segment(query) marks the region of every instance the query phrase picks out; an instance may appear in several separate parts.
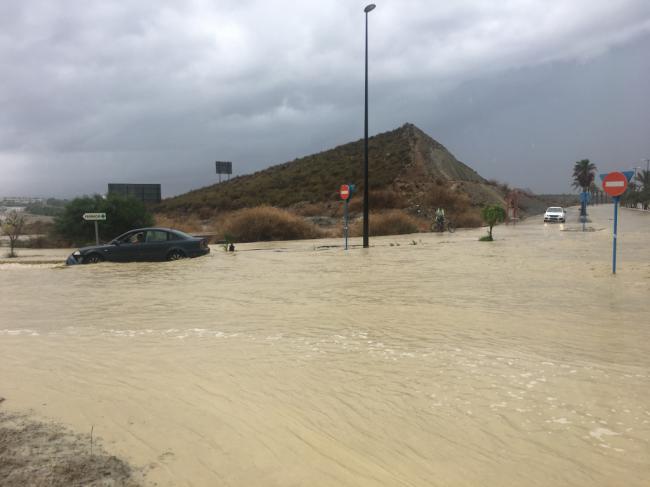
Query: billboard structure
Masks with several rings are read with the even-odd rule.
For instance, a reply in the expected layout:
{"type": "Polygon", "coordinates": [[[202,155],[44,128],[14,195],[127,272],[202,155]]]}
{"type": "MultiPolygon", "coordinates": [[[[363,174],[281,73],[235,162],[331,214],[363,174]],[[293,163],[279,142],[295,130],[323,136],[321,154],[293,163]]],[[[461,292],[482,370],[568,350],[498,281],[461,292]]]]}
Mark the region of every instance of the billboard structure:
{"type": "Polygon", "coordinates": [[[228,175],[228,181],[230,178],[231,173],[232,175],[232,162],[224,161],[216,161],[215,164],[216,168],[216,172],[219,176],[219,182],[221,182],[221,175],[224,174],[228,175]]]}
{"type": "Polygon", "coordinates": [[[161,202],[161,184],[128,184],[108,183],[108,194],[116,194],[125,197],[132,197],[141,201],[146,204],[153,204],[161,202]]]}

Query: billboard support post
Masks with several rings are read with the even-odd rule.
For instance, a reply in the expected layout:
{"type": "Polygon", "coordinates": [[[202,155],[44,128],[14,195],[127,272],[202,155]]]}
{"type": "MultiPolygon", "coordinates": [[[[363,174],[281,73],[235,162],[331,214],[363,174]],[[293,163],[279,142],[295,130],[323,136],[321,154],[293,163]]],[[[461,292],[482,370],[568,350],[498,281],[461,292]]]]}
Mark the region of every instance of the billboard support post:
{"type": "Polygon", "coordinates": [[[219,177],[219,183],[221,183],[221,175],[224,174],[228,175],[228,181],[230,178],[231,173],[232,175],[232,162],[228,161],[215,161],[215,165],[216,171],[219,177]]]}

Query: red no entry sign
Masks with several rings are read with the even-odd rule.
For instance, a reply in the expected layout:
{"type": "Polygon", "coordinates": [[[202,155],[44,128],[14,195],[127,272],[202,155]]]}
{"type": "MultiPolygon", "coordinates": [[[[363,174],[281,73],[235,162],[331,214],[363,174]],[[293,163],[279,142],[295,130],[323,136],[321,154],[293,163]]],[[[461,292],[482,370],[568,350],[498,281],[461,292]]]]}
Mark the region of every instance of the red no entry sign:
{"type": "Polygon", "coordinates": [[[614,197],[620,196],[622,194],[626,191],[628,183],[627,177],[621,172],[610,172],[604,177],[603,182],[603,190],[611,196],[614,197]]]}
{"type": "Polygon", "coordinates": [[[340,190],[340,196],[342,200],[346,200],[349,199],[350,195],[350,190],[349,185],[341,185],[340,190]]]}

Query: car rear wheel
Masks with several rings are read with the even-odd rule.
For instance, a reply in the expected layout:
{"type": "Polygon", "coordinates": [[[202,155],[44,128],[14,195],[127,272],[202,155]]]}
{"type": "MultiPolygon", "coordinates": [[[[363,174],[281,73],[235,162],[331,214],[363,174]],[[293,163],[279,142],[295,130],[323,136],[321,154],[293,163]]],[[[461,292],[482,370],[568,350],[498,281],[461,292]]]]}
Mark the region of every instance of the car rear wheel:
{"type": "Polygon", "coordinates": [[[103,261],[103,258],[98,254],[93,253],[88,255],[84,256],[83,261],[84,264],[94,264],[99,263],[103,261]]]}
{"type": "Polygon", "coordinates": [[[171,251],[170,251],[167,257],[168,262],[169,261],[173,261],[181,259],[185,257],[185,255],[182,251],[178,250],[173,250],[171,251]]]}

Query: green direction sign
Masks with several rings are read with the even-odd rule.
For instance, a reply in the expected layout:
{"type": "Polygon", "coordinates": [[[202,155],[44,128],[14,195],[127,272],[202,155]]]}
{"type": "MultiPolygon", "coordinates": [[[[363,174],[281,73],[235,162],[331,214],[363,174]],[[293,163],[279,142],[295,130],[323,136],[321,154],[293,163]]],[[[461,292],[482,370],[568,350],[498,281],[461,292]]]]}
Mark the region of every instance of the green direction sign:
{"type": "Polygon", "coordinates": [[[86,213],[84,214],[83,215],[83,219],[87,221],[102,221],[106,220],[106,213],[86,213]]]}

